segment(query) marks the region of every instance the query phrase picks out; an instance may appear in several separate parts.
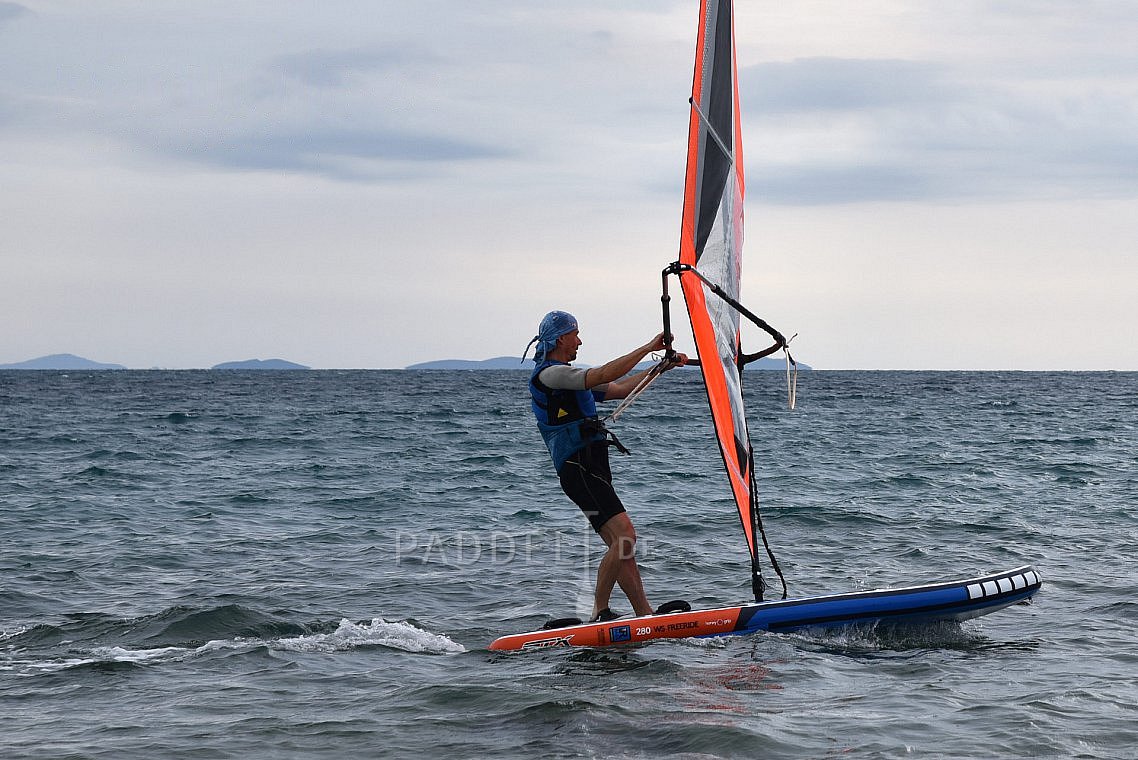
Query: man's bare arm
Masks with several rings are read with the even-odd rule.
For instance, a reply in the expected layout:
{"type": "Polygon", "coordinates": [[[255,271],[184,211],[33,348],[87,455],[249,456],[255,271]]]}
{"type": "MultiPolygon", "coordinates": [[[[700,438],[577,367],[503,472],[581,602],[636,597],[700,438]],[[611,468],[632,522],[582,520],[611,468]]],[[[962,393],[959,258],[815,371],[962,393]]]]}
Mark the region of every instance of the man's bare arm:
{"type": "MultiPolygon", "coordinates": [[[[636,389],[645,378],[650,374],[651,370],[647,370],[608,384],[605,388],[605,401],[625,398],[636,389]]],[[[675,355],[675,360],[664,365],[661,370],[666,371],[678,366],[683,366],[688,362],[685,354],[680,353],[675,355]]]]}
{"type": "MultiPolygon", "coordinates": [[[[665,347],[664,336],[662,332],[651,341],[625,355],[612,360],[598,367],[589,368],[586,374],[585,383],[586,388],[591,388],[618,380],[631,372],[642,359],[653,351],[662,351],[665,347]]],[[[611,386],[606,397],[619,398],[611,395],[612,391],[611,386]]]]}

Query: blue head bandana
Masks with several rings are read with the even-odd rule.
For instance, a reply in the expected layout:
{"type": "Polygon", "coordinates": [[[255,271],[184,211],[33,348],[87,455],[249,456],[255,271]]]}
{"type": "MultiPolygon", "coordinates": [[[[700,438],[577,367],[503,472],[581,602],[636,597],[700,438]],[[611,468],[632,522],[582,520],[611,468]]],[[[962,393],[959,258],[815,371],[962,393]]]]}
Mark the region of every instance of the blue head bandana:
{"type": "Polygon", "coordinates": [[[534,357],[534,362],[540,362],[544,360],[546,354],[554,348],[558,338],[578,328],[578,324],[575,317],[565,311],[551,311],[541,320],[538,333],[527,346],[522,358],[523,362],[531,346],[537,344],[534,357]]]}

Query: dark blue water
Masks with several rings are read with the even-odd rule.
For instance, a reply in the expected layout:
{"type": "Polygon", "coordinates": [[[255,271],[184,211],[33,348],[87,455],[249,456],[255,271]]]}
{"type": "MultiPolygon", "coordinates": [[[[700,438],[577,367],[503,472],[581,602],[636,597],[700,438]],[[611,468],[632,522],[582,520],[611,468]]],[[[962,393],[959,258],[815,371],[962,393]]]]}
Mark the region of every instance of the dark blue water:
{"type": "MultiPolygon", "coordinates": [[[[559,490],[528,411],[523,374],[486,372],[0,372],[0,756],[7,758],[214,758],[727,756],[732,757],[1138,757],[1137,557],[1138,553],[1138,374],[812,372],[800,377],[798,410],[785,410],[779,373],[756,373],[747,390],[767,529],[795,596],[960,578],[1034,562],[1046,581],[1037,601],[961,625],[667,642],[626,649],[490,654],[489,641],[589,607],[599,541],[559,490]]],[[[619,434],[635,454],[614,460],[618,487],[637,525],[647,590],[655,603],[680,595],[703,607],[748,601],[747,558],[706,417],[706,403],[696,373],[672,372],[622,417],[619,434]]]]}

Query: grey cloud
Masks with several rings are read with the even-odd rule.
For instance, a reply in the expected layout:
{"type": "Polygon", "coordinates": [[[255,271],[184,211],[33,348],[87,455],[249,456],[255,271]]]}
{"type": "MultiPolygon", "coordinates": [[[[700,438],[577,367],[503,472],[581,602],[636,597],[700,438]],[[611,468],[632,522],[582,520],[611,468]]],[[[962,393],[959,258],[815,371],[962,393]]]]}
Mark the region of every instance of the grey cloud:
{"type": "Polygon", "coordinates": [[[1089,92],[1080,80],[1050,80],[1044,89],[1014,77],[974,80],[954,79],[947,68],[918,62],[808,59],[750,67],[745,76],[752,80],[741,95],[748,119],[774,134],[792,137],[801,154],[791,157],[764,155],[761,146],[748,149],[752,193],[773,203],[816,204],[887,200],[1095,197],[1134,197],[1138,192],[1138,113],[1123,95],[1105,88],[1089,92]],[[801,144],[810,138],[819,142],[816,155],[801,144]],[[846,146],[846,151],[831,152],[832,146],[846,146]]]}
{"type": "Polygon", "coordinates": [[[0,95],[0,129],[16,121],[17,112],[10,100],[0,95]]]}
{"type": "Polygon", "coordinates": [[[804,167],[796,169],[758,167],[749,182],[748,188],[752,195],[765,202],[784,205],[821,205],[873,201],[899,201],[948,195],[947,188],[939,186],[936,175],[912,168],[895,165],[877,164],[852,167],[804,167]]]}
{"type": "Polygon", "coordinates": [[[746,84],[740,96],[744,107],[765,114],[810,111],[829,111],[893,106],[931,101],[943,97],[942,67],[928,63],[900,60],[870,60],[827,58],[811,58],[785,62],[770,62],[748,67],[739,75],[746,84]]]}
{"type": "Polygon", "coordinates": [[[260,135],[240,135],[187,145],[169,145],[166,151],[192,160],[232,169],[267,171],[280,170],[316,174],[347,181],[382,179],[392,168],[381,169],[370,163],[376,161],[387,164],[452,162],[502,157],[503,151],[473,142],[458,140],[443,136],[377,128],[366,130],[299,130],[260,135]]]}
{"type": "Polygon", "coordinates": [[[318,50],[282,56],[273,63],[273,68],[290,78],[311,86],[322,87],[342,87],[355,75],[394,69],[417,63],[433,60],[432,56],[417,50],[393,47],[382,49],[335,50],[318,50]]]}
{"type": "Polygon", "coordinates": [[[30,9],[17,3],[11,2],[0,2],[0,24],[27,14],[31,13],[30,9]]]}

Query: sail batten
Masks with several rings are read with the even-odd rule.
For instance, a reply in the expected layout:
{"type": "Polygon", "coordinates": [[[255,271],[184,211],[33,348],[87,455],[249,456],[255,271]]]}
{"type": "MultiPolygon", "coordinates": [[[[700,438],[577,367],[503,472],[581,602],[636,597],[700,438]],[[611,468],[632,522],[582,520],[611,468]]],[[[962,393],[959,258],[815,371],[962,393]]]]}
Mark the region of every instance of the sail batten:
{"type": "Polygon", "coordinates": [[[743,406],[739,366],[739,312],[711,291],[708,281],[717,284],[730,299],[739,299],[743,234],[744,179],[735,52],[733,4],[731,0],[702,0],[694,68],[679,263],[699,272],[680,270],[679,274],[704,379],[719,448],[756,572],[757,568],[757,523],[753,500],[752,450],[743,406]]]}

